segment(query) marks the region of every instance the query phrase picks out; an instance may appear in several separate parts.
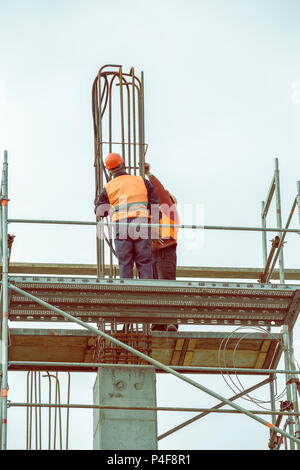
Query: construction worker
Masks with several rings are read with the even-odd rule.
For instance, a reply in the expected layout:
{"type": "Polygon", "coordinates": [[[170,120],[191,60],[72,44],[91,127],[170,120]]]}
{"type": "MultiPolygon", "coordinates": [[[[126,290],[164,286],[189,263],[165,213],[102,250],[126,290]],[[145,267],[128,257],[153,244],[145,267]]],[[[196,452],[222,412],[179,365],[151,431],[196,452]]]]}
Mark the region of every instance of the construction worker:
{"type": "Polygon", "coordinates": [[[118,153],[111,153],[106,156],[105,165],[112,178],[104,187],[99,196],[95,210],[96,215],[100,217],[106,217],[109,213],[112,221],[117,223],[114,229],[114,238],[115,250],[119,264],[120,278],[133,278],[133,267],[135,263],[140,279],[153,279],[152,254],[152,244],[150,231],[149,227],[142,227],[130,226],[131,222],[148,223],[152,213],[159,212],[159,199],[151,183],[141,176],[130,175],[125,170],[125,164],[123,159],[118,153]],[[124,226],[118,224],[117,222],[129,224],[124,226]]]}
{"type": "MultiPolygon", "coordinates": [[[[153,279],[159,279],[176,280],[177,252],[177,235],[178,229],[170,227],[161,227],[159,239],[152,241],[153,259],[153,279]]],[[[167,191],[157,177],[154,176],[150,171],[150,167],[149,163],[145,163],[145,174],[153,186],[160,200],[160,223],[166,225],[179,224],[179,218],[176,206],[176,198],[167,191]]],[[[178,325],[162,325],[156,324],[151,326],[153,331],[178,331],[178,325]]]]}

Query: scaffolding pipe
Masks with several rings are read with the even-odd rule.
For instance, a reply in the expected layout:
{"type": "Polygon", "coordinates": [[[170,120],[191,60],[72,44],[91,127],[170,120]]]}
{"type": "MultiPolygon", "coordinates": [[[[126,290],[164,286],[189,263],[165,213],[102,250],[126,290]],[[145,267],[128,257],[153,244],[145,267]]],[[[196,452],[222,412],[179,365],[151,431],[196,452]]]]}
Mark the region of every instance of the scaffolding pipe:
{"type": "MultiPolygon", "coordinates": [[[[291,392],[293,404],[293,408],[295,413],[299,413],[298,397],[298,393],[295,374],[295,367],[293,357],[294,357],[293,348],[292,343],[293,345],[293,334],[291,329],[287,327],[287,335],[288,347],[287,354],[289,362],[289,367],[291,374],[290,384],[291,388],[291,392]]],[[[300,425],[299,418],[297,415],[295,418],[295,436],[300,438],[300,425]]],[[[297,443],[297,450],[300,450],[300,445],[297,443]]]]}
{"type": "Polygon", "coordinates": [[[266,263],[260,281],[262,283],[266,283],[267,281],[268,275],[268,271],[273,257],[275,252],[278,248],[280,244],[280,238],[281,237],[277,236],[272,240],[272,246],[266,263]]]}
{"type": "Polygon", "coordinates": [[[266,201],[264,206],[263,217],[266,217],[268,213],[270,205],[271,204],[275,189],[275,176],[273,175],[270,186],[267,196],[266,201]]]}
{"type": "Polygon", "coordinates": [[[298,439],[259,417],[255,415],[251,412],[218,394],[213,391],[189,378],[184,376],[176,371],[154,359],[140,352],[103,332],[93,327],[79,319],[38,298],[9,283],[9,287],[20,294],[25,296],[45,307],[48,308],[91,331],[103,337],[114,344],[127,350],[131,353],[138,356],[147,362],[171,374],[195,387],[221,401],[225,401],[228,405],[250,417],[260,423],[287,437],[292,441],[300,443],[300,439],[298,439]]]}
{"type": "MultiPolygon", "coordinates": [[[[204,408],[168,407],[150,407],[127,406],[129,407],[121,406],[98,405],[78,404],[58,404],[58,403],[49,405],[48,403],[42,403],[38,404],[34,403],[16,402],[10,402],[8,407],[36,407],[47,408],[50,406],[57,409],[65,408],[70,409],[74,408],[89,409],[119,410],[138,411],[146,410],[147,411],[165,411],[170,412],[174,411],[178,412],[203,412],[209,414],[210,412],[223,414],[227,413],[232,414],[242,414],[245,412],[240,410],[209,408],[204,408]]],[[[252,413],[259,415],[268,415],[272,414],[292,417],[299,416],[299,413],[291,412],[281,412],[277,411],[273,412],[268,410],[265,411],[253,409],[255,410],[246,410],[252,413]]]]}
{"type": "MultiPolygon", "coordinates": [[[[283,337],[284,351],[284,355],[285,369],[288,371],[286,375],[286,394],[288,402],[292,403],[291,385],[290,387],[289,382],[291,377],[289,371],[290,367],[289,360],[289,344],[288,331],[288,327],[287,325],[283,325],[283,337]]],[[[294,423],[290,421],[289,424],[289,433],[294,436],[294,423]]],[[[293,450],[295,449],[295,444],[291,440],[290,445],[290,449],[293,450]]]]}
{"type": "MultiPolygon", "coordinates": [[[[289,371],[285,369],[253,369],[249,368],[219,367],[208,367],[186,366],[167,366],[175,370],[187,371],[188,372],[192,370],[196,372],[202,372],[206,373],[215,372],[238,372],[247,374],[252,373],[256,375],[277,374],[285,374],[289,371]]],[[[116,366],[116,364],[100,363],[79,363],[57,362],[28,361],[27,361],[9,361],[8,366],[15,366],[46,367],[44,368],[52,367],[56,368],[57,367],[92,368],[98,369],[100,367],[111,367],[116,366]]],[[[151,366],[141,365],[143,366],[137,364],[135,367],[149,367],[151,366]]],[[[122,364],[122,367],[132,367],[132,365],[122,364]]],[[[293,373],[300,374],[300,370],[294,370],[293,373]]]]}
{"type": "MultiPolygon", "coordinates": [[[[197,230],[212,230],[245,231],[259,231],[272,232],[295,233],[300,235],[300,229],[279,229],[278,227],[274,228],[251,227],[231,226],[214,226],[206,225],[168,224],[151,224],[137,223],[131,222],[129,226],[150,227],[157,228],[161,227],[170,228],[190,229],[197,230]]],[[[108,225],[113,226],[118,224],[120,226],[128,226],[128,223],[106,222],[77,221],[53,220],[22,219],[21,219],[8,219],[8,223],[22,223],[45,224],[77,225],[84,225],[89,226],[104,225],[102,226],[108,225]]]]}
{"type": "MultiPolygon", "coordinates": [[[[210,414],[210,410],[206,412],[203,412],[200,414],[182,423],[158,436],[157,440],[160,440],[166,437],[188,425],[210,414]]],[[[273,379],[272,378],[268,378],[261,382],[229,398],[230,401],[233,401],[255,390],[260,387],[269,383],[273,381],[273,379]]],[[[222,402],[212,407],[211,411],[214,411],[219,409],[226,405],[222,402]]]]}
{"type": "MultiPolygon", "coordinates": [[[[262,243],[263,261],[263,266],[265,266],[267,262],[267,247],[266,232],[264,231],[262,231],[262,243]]],[[[266,227],[266,219],[264,213],[264,209],[265,205],[264,201],[262,201],[261,206],[261,219],[262,229],[265,229],[266,227]]]]}
{"type": "MultiPolygon", "coordinates": [[[[286,234],[286,232],[284,232],[280,240],[280,242],[276,253],[271,267],[268,276],[267,274],[266,282],[268,282],[272,274],[279,255],[280,255],[282,248],[283,247],[286,234]]],[[[292,205],[292,208],[289,215],[285,228],[288,229],[289,226],[297,203],[297,199],[296,197],[292,205]]]]}
{"type": "Polygon", "coordinates": [[[2,351],[2,372],[1,395],[1,403],[2,407],[1,418],[1,449],[6,451],[7,445],[7,406],[8,384],[8,238],[7,227],[8,205],[8,174],[7,151],[5,151],[4,154],[3,173],[2,190],[1,195],[2,217],[2,289],[2,341],[1,345],[2,351]]]}
{"type": "MultiPolygon", "coordinates": [[[[281,206],[280,187],[279,170],[278,159],[279,158],[275,158],[275,170],[274,174],[275,180],[275,184],[276,206],[276,210],[277,226],[281,231],[282,227],[281,206]]],[[[284,268],[283,251],[281,248],[279,255],[279,260],[280,280],[281,284],[284,284],[284,268]]]]}
{"type": "Polygon", "coordinates": [[[297,200],[298,210],[299,224],[299,228],[300,226],[300,181],[297,181],[297,200]]]}

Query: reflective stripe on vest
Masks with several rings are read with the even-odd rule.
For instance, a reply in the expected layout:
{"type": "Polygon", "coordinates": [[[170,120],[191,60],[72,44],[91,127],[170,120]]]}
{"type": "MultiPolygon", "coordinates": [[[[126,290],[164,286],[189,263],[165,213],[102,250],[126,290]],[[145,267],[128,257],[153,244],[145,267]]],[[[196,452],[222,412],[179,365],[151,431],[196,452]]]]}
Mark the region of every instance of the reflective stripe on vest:
{"type": "MultiPolygon", "coordinates": [[[[178,228],[168,227],[161,227],[160,230],[160,237],[161,239],[170,238],[177,240],[178,232],[178,228]]],[[[162,211],[161,210],[161,215],[160,224],[169,225],[173,225],[171,224],[178,225],[179,223],[179,218],[177,215],[176,220],[177,218],[176,222],[169,217],[162,211]]]]}
{"type": "Polygon", "coordinates": [[[147,208],[148,204],[148,194],[146,186],[142,177],[134,175],[121,175],[108,182],[105,186],[109,201],[112,207],[111,212],[112,220],[113,222],[130,217],[149,217],[149,212],[147,208]]]}

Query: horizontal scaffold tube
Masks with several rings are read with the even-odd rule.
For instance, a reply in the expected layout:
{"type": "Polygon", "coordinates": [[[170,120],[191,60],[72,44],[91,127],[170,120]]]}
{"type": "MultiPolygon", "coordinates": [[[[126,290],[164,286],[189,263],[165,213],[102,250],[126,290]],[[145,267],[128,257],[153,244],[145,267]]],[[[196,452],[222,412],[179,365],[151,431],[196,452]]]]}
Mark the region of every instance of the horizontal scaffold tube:
{"type": "Polygon", "coordinates": [[[179,224],[175,225],[167,224],[158,224],[136,223],[131,222],[130,224],[126,223],[106,222],[78,221],[50,220],[26,219],[8,219],[8,223],[22,223],[45,224],[79,225],[94,226],[100,225],[101,226],[112,226],[116,225],[123,226],[131,226],[159,228],[159,227],[172,228],[190,229],[197,230],[213,230],[246,231],[282,232],[295,233],[300,234],[300,229],[283,229],[273,228],[251,227],[227,226],[194,225],[192,224],[179,224]]]}
{"type": "MultiPolygon", "coordinates": [[[[187,366],[167,366],[175,370],[188,371],[192,370],[200,372],[220,372],[249,373],[253,372],[257,375],[262,374],[285,374],[291,371],[277,369],[260,369],[224,367],[209,367],[187,366]]],[[[79,363],[57,362],[26,361],[9,361],[8,366],[33,366],[44,367],[46,368],[50,366],[53,367],[72,367],[76,368],[80,367],[87,368],[112,367],[116,364],[98,363],[79,363]]],[[[293,370],[293,374],[300,374],[300,370],[293,370]]],[[[122,367],[131,367],[131,365],[123,364],[122,363],[122,367]]],[[[136,367],[146,367],[143,365],[136,365],[136,367]]]]}
{"type": "MultiPolygon", "coordinates": [[[[82,408],[93,409],[116,410],[145,410],[168,411],[195,412],[205,412],[224,413],[228,413],[239,414],[244,412],[238,410],[224,409],[204,408],[166,407],[162,406],[158,407],[150,406],[139,406],[97,405],[93,404],[93,405],[82,404],[40,403],[12,402],[9,402],[8,407],[25,407],[68,408],[82,408]]],[[[299,416],[299,413],[291,412],[270,411],[254,410],[250,411],[255,414],[266,415],[299,416]]]]}

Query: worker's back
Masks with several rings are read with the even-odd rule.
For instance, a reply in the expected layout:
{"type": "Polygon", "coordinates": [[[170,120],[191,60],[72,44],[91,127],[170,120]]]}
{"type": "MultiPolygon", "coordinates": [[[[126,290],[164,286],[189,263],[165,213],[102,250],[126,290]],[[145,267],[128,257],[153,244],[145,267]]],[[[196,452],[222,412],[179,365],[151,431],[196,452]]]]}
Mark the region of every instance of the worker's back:
{"type": "Polygon", "coordinates": [[[112,221],[116,221],[121,219],[133,217],[144,217],[148,218],[149,214],[148,207],[148,192],[144,181],[142,177],[124,173],[117,176],[105,185],[105,187],[109,201],[112,207],[111,213],[112,215],[112,221]]]}

